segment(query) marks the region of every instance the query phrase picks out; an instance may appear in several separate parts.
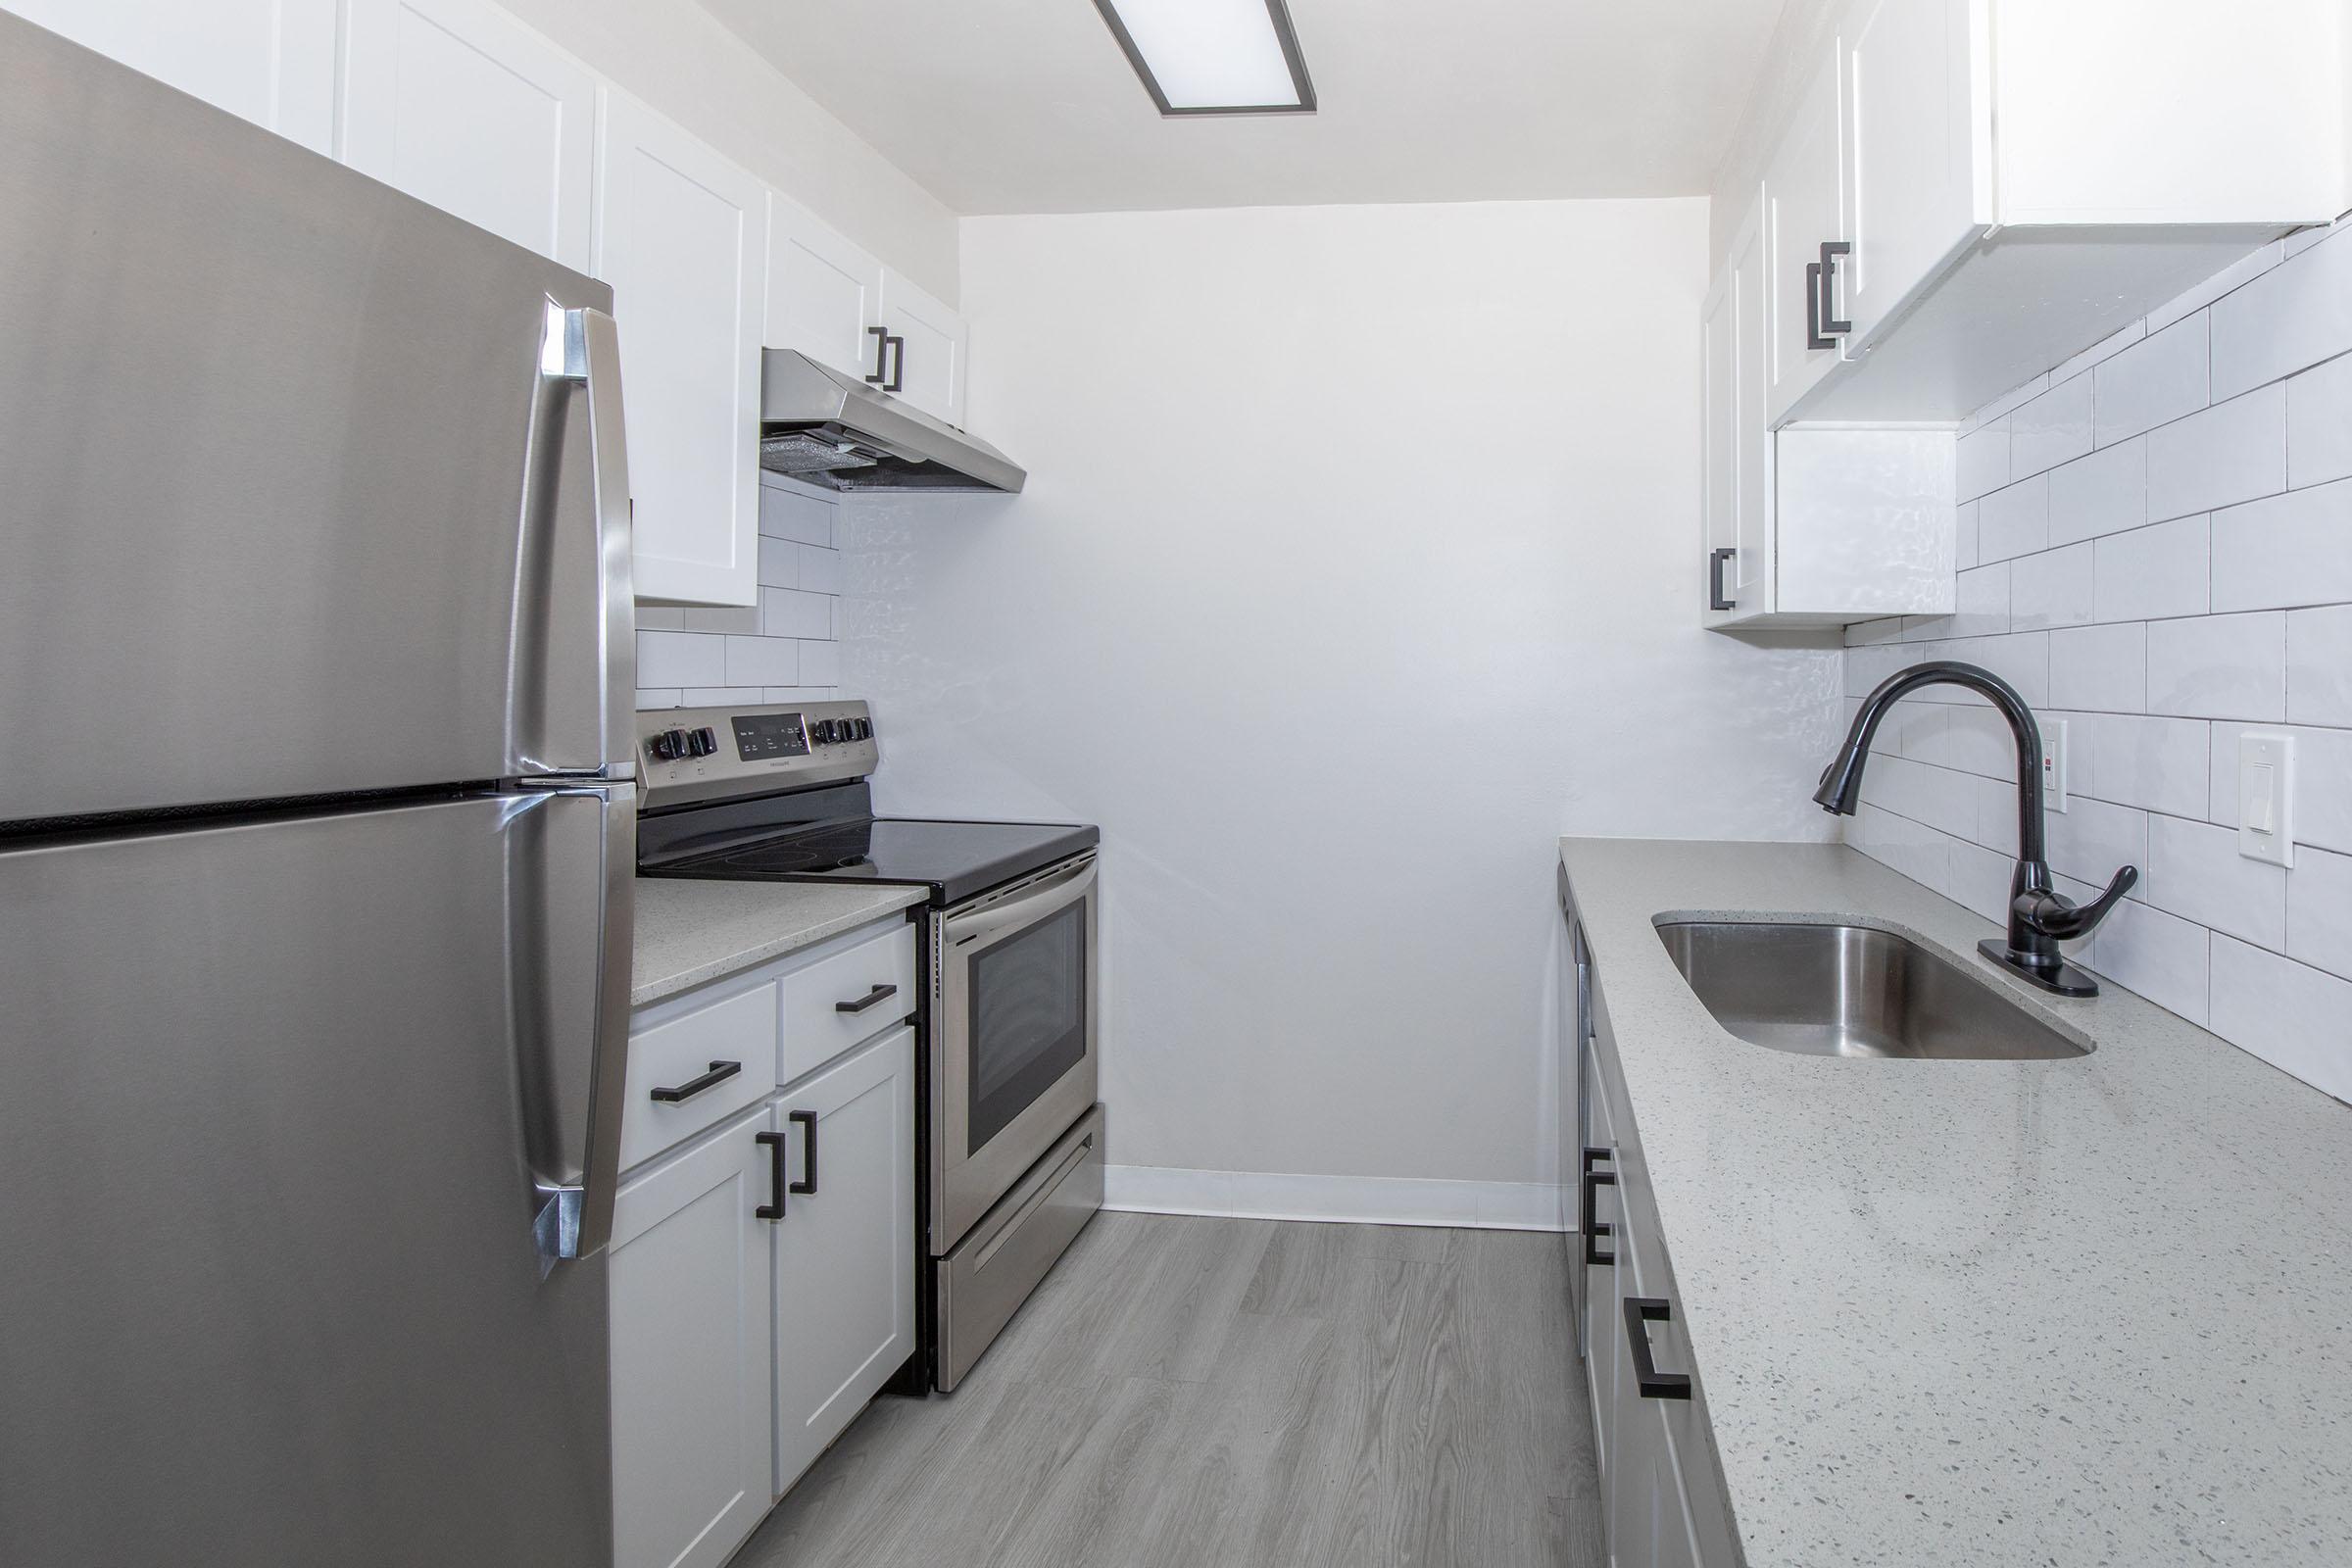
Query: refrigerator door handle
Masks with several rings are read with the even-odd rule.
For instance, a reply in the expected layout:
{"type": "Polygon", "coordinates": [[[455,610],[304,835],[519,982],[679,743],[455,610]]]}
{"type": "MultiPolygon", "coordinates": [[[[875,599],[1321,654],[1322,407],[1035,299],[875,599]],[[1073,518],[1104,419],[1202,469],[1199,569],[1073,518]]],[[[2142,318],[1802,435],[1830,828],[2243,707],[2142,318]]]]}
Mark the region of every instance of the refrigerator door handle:
{"type": "Polygon", "coordinates": [[[634,624],[629,484],[616,325],[611,314],[591,308],[566,309],[549,301],[541,360],[542,409],[529,463],[526,530],[541,533],[536,570],[525,573],[526,614],[538,635],[523,638],[523,658],[537,663],[536,679],[517,681],[519,690],[539,693],[536,722],[525,722],[521,774],[627,778],[633,774],[634,624]],[[576,392],[586,411],[585,475],[568,453],[566,407],[576,392]],[[586,690],[582,671],[596,671],[597,687],[586,690]],[[574,499],[585,477],[586,503],[574,499]]]}
{"type": "Polygon", "coordinates": [[[635,867],[635,789],[634,785],[542,787],[522,796],[538,829],[515,834],[511,915],[512,1005],[515,1008],[525,1143],[535,1190],[533,1223],[545,1273],[557,1260],[591,1256],[608,1245],[612,1234],[629,1032],[635,867]]]}

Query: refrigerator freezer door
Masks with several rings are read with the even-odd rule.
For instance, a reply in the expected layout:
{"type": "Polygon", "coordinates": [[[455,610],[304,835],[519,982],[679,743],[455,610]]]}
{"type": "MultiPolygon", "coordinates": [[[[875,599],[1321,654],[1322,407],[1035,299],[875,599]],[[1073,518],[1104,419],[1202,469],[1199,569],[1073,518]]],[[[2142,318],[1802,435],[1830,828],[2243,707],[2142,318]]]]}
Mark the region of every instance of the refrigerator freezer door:
{"type": "Polygon", "coordinates": [[[242,1568],[392,1568],[423,1563],[574,1568],[611,1562],[605,1256],[549,1262],[534,1242],[542,1187],[584,1173],[609,1224],[612,1153],[561,1123],[615,1102],[626,1024],[627,907],[612,911],[624,1011],[599,1017],[597,962],[601,856],[629,853],[631,806],[591,795],[524,793],[18,848],[0,854],[0,1561],[28,1568],[106,1563],[237,1563],[242,1568]]]}
{"type": "Polygon", "coordinates": [[[625,477],[618,449],[616,382],[567,355],[565,312],[610,311],[610,289],[3,13],[0,20],[0,468],[8,487],[0,514],[0,817],[16,819],[612,769],[631,759],[625,477]]]}

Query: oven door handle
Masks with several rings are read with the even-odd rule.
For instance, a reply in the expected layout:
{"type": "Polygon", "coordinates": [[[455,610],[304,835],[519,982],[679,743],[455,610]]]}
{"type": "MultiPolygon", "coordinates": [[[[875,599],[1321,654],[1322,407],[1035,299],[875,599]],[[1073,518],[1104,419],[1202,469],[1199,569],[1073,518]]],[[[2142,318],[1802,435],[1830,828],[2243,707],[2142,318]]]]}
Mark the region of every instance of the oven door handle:
{"type": "Polygon", "coordinates": [[[1097,876],[1097,858],[1091,855],[1084,859],[1028,888],[1017,897],[961,913],[949,913],[944,923],[946,942],[955,948],[976,940],[993,938],[1012,929],[1027,926],[1083,899],[1093,890],[1097,876]]]}

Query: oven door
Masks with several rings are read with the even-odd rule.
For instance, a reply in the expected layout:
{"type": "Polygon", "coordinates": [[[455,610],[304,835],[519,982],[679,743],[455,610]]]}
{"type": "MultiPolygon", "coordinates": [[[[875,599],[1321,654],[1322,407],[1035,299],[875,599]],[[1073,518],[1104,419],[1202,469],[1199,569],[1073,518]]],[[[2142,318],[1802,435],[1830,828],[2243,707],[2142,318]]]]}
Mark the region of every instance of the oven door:
{"type": "Polygon", "coordinates": [[[1052,867],[1030,881],[949,910],[940,919],[932,1118],[932,1249],[942,1256],[1092,1107],[1098,1095],[1097,860],[1090,855],[1052,867]]]}

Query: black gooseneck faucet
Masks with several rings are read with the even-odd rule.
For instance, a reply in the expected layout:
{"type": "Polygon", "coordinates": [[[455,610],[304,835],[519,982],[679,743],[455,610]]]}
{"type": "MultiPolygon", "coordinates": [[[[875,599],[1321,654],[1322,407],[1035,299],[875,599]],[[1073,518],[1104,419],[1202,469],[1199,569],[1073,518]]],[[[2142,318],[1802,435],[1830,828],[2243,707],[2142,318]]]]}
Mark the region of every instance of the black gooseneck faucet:
{"type": "Polygon", "coordinates": [[[1888,708],[1909,692],[1932,684],[1952,684],[1981,693],[2003,714],[2013,733],[2018,750],[2019,859],[2013,872],[2005,940],[1987,939],[1980,944],[1981,953],[2036,986],[2067,997],[2096,996],[2099,987],[2089,974],[2064,960],[2058,943],[2087,935],[2137,881],[2137,868],[2126,865],[2097,899],[2080,907],[2055,890],[2045,859],[2045,830],[2040,779],[2041,740],[2034,713],[2012,686],[1985,668],[1956,662],[1930,662],[1897,672],[1864,698],[1841,748],[1825,770],[1813,798],[1825,810],[1850,816],[1856,810],[1862,774],[1872,740],[1888,708]]]}

